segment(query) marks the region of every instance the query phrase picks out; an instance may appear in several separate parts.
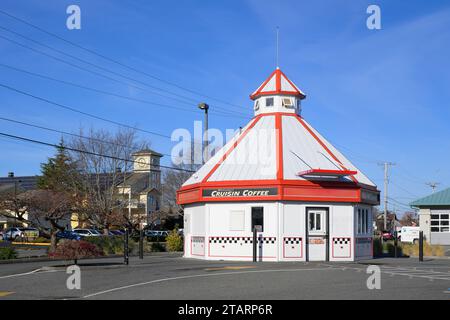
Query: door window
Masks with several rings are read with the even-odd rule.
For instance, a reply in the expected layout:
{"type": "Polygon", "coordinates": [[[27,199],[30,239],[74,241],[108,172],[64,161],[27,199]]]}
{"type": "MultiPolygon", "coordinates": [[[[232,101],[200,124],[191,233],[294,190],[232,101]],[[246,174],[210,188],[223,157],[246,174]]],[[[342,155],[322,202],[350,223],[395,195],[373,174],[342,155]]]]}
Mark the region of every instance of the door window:
{"type": "Polygon", "coordinates": [[[323,231],[322,218],[323,211],[310,211],[309,214],[309,231],[323,231]]]}
{"type": "Polygon", "coordinates": [[[252,217],[252,228],[251,230],[253,231],[255,225],[261,226],[260,232],[263,232],[264,222],[264,214],[263,207],[252,207],[251,211],[252,217]]]}

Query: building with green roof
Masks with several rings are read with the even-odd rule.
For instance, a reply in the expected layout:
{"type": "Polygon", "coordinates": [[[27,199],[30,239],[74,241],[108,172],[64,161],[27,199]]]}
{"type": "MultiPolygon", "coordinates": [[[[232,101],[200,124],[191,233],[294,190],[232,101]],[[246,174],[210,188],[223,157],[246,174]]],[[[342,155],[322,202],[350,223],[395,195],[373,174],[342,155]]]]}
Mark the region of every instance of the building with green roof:
{"type": "Polygon", "coordinates": [[[424,234],[425,239],[431,244],[450,245],[449,214],[450,216],[450,188],[440,191],[414,201],[410,203],[410,206],[419,210],[419,219],[420,227],[424,234]]]}

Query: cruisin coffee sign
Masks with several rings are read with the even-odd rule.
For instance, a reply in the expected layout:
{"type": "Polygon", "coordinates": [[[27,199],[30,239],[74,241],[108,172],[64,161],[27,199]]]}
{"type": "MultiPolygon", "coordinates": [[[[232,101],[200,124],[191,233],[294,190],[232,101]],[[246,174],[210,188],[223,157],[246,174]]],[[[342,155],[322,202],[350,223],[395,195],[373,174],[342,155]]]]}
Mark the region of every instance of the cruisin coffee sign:
{"type": "Polygon", "coordinates": [[[273,196],[278,194],[278,188],[228,188],[226,189],[204,189],[202,193],[203,197],[215,198],[240,197],[244,198],[249,197],[256,197],[273,196]]]}

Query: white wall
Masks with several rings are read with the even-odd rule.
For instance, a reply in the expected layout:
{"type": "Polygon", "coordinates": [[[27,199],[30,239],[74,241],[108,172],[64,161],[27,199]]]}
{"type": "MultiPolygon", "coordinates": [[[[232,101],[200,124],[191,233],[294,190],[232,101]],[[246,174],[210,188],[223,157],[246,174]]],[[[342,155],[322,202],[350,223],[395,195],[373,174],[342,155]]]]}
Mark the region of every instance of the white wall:
{"type": "MultiPolygon", "coordinates": [[[[207,203],[200,205],[190,205],[185,207],[185,227],[186,243],[185,247],[186,256],[190,256],[192,249],[191,237],[194,236],[197,253],[202,251],[197,247],[199,242],[198,236],[205,236],[204,245],[205,259],[226,260],[251,260],[252,248],[251,239],[252,235],[251,224],[251,207],[264,206],[264,227],[262,247],[258,249],[264,261],[302,261],[306,260],[305,213],[308,207],[329,209],[329,261],[352,261],[355,257],[355,209],[352,204],[312,203],[302,203],[286,202],[282,203],[266,202],[242,202],[240,203],[207,203]],[[242,213],[243,220],[239,219],[242,213]]],[[[371,220],[368,221],[371,229],[371,220]]]]}
{"type": "Polygon", "coordinates": [[[184,257],[192,257],[191,253],[192,249],[191,244],[192,246],[193,237],[200,236],[205,237],[205,206],[200,204],[196,205],[189,205],[185,206],[184,211],[184,233],[185,237],[184,246],[184,257]]]}

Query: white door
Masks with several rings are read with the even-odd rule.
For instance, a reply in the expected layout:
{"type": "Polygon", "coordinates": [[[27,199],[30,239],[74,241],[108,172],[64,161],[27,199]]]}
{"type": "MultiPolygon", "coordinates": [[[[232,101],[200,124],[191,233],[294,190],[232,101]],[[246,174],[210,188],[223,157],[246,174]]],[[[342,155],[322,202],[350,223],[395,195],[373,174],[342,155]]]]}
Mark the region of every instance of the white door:
{"type": "Polygon", "coordinates": [[[328,218],[327,216],[328,212],[326,209],[307,209],[307,213],[308,243],[307,241],[308,249],[308,261],[327,261],[328,232],[328,228],[327,224],[328,218]]]}

